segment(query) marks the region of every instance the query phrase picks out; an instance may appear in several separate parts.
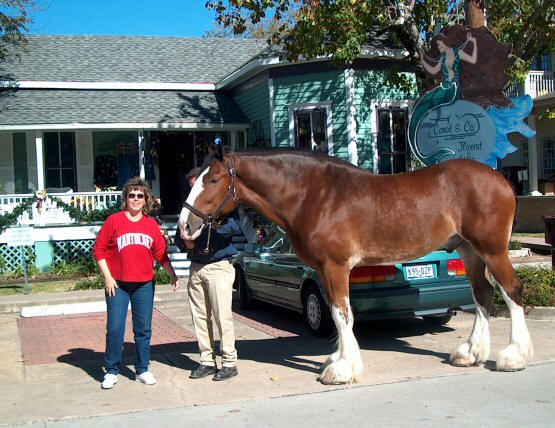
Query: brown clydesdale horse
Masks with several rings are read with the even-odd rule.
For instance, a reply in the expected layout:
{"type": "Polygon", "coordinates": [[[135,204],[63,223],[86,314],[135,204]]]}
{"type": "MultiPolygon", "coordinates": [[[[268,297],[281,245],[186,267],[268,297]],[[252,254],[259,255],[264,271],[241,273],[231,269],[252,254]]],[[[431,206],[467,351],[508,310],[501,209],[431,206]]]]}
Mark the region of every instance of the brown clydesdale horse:
{"type": "Polygon", "coordinates": [[[485,269],[501,284],[501,291],[510,311],[511,329],[509,345],[497,355],[497,370],[510,371],[523,369],[532,355],[532,346],[523,311],[523,285],[514,272],[508,256],[508,247],[516,206],[515,195],[506,180],[490,167],[474,161],[454,160],[409,173],[393,175],[375,175],[335,158],[320,154],[285,150],[278,151],[216,154],[211,156],[207,166],[200,174],[180,214],[179,227],[184,239],[194,239],[205,225],[232,211],[237,203],[245,204],[279,225],[288,233],[295,251],[302,261],[316,270],[324,284],[333,319],[338,331],[338,348],[324,363],[320,380],[327,384],[347,383],[359,380],[363,368],[359,347],[352,331],[353,319],[349,299],[349,273],[353,266],[390,264],[412,260],[438,249],[457,250],[463,259],[470,279],[477,308],[473,329],[468,340],[451,352],[450,363],[459,366],[477,365],[486,362],[490,351],[489,318],[494,290],[485,269]]]}

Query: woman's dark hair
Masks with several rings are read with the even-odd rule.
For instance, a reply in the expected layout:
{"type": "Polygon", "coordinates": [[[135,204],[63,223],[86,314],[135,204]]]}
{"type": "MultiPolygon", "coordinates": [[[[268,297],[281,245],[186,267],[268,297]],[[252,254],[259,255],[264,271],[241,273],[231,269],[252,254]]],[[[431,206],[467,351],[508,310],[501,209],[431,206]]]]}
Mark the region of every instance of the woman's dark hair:
{"type": "Polygon", "coordinates": [[[127,209],[127,201],[129,193],[136,190],[144,192],[145,204],[142,211],[144,215],[148,215],[151,211],[156,202],[149,187],[147,182],[143,180],[139,177],[132,177],[124,184],[122,192],[122,203],[121,207],[123,211],[127,209]]]}

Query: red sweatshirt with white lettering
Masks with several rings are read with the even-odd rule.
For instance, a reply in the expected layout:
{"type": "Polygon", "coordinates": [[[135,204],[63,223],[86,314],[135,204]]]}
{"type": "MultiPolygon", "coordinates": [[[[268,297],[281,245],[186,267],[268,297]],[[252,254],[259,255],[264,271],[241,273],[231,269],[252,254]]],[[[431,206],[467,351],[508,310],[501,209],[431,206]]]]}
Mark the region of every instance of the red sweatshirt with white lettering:
{"type": "Polygon", "coordinates": [[[108,217],[99,232],[93,250],[95,261],[105,259],[114,279],[127,282],[147,282],[153,279],[154,260],[158,261],[161,265],[168,261],[166,242],[157,223],[153,218],[144,215],[138,222],[132,222],[126,215],[126,211],[121,211],[108,217]]]}

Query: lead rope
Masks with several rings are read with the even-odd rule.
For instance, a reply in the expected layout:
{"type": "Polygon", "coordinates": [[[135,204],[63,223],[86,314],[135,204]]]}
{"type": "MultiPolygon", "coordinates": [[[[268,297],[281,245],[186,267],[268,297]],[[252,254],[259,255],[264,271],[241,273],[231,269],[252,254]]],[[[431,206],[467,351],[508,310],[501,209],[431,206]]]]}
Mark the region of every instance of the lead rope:
{"type": "Polygon", "coordinates": [[[202,218],[206,220],[210,220],[212,221],[207,221],[208,229],[207,243],[205,249],[200,251],[200,255],[208,255],[209,251],[210,242],[211,236],[211,232],[216,217],[219,213],[220,210],[227,201],[230,195],[232,195],[234,203],[238,200],[235,187],[235,183],[236,171],[234,166],[233,157],[230,152],[231,167],[229,171],[231,177],[231,181],[230,186],[226,195],[218,207],[215,212],[214,217],[211,215],[205,216],[197,210],[192,207],[187,203],[187,207],[198,215],[199,213],[203,216],[202,218]]]}
{"type": "Polygon", "coordinates": [[[211,237],[212,223],[208,223],[208,233],[206,247],[205,249],[200,251],[200,254],[204,256],[207,255],[208,255],[209,251],[210,241],[211,237]]]}

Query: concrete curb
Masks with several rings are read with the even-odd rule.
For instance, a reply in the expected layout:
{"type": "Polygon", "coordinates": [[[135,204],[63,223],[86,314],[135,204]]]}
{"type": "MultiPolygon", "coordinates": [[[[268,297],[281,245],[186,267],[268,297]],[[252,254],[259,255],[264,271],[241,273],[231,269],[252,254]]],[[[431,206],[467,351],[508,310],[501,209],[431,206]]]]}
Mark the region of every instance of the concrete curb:
{"type": "MultiPolygon", "coordinates": [[[[526,307],[524,310],[526,319],[532,320],[555,321],[555,307],[526,307]]],[[[503,306],[496,307],[492,310],[491,317],[500,317],[509,318],[509,311],[508,307],[503,305],[503,306]]]]}
{"type": "MultiPolygon", "coordinates": [[[[45,294],[9,296],[0,298],[0,313],[14,313],[21,312],[21,317],[27,317],[57,315],[96,312],[102,312],[106,310],[104,290],[87,290],[85,291],[77,291],[45,294]]],[[[157,285],[157,289],[155,293],[155,304],[158,302],[170,303],[173,301],[182,301],[187,299],[187,293],[184,287],[176,291],[172,291],[169,285],[157,285]]]]}

